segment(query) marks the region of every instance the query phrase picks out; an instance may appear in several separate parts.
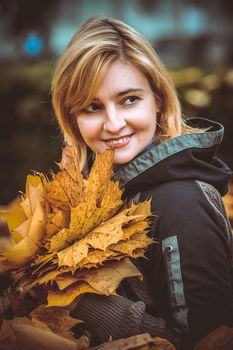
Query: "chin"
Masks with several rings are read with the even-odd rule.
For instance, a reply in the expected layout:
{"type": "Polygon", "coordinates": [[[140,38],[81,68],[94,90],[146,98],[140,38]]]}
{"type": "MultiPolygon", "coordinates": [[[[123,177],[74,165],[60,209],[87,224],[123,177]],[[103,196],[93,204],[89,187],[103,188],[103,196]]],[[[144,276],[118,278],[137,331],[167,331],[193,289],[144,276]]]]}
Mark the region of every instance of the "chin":
{"type": "Polygon", "coordinates": [[[129,163],[135,156],[136,155],[128,156],[119,156],[115,155],[114,160],[114,164],[117,165],[123,165],[129,163]]]}

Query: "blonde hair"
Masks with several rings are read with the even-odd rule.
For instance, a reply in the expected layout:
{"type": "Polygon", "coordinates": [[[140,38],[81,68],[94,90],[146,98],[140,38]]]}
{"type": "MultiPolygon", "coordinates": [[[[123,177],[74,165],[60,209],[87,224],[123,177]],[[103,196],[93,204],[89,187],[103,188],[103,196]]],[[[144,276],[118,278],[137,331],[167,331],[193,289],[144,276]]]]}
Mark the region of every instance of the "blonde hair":
{"type": "Polygon", "coordinates": [[[118,60],[124,60],[132,64],[143,73],[148,80],[160,110],[157,120],[157,126],[156,133],[158,142],[161,143],[167,140],[185,133],[197,132],[197,130],[186,125],[182,118],[180,106],[173,83],[170,78],[167,71],[150,43],[131,27],[124,23],[118,20],[101,16],[93,16],[86,21],[72,38],[65,51],[59,61],[55,71],[52,83],[52,98],[54,110],[67,143],[75,145],[79,153],[82,167],[86,160],[86,145],[78,129],[76,118],[78,112],[91,103],[97,91],[103,77],[111,63],[118,60]]]}

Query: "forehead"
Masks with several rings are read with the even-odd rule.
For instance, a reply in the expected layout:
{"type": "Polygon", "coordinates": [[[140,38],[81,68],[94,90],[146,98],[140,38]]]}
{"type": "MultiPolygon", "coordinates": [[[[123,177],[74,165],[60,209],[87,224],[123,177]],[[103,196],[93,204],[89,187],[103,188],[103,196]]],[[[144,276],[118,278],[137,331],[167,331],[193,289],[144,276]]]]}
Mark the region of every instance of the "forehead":
{"type": "Polygon", "coordinates": [[[95,99],[102,99],[106,97],[110,97],[114,98],[114,97],[127,92],[129,90],[133,90],[151,91],[151,89],[148,81],[144,74],[136,67],[132,64],[128,62],[116,61],[109,66],[103,77],[97,90],[95,95],[95,99]]]}

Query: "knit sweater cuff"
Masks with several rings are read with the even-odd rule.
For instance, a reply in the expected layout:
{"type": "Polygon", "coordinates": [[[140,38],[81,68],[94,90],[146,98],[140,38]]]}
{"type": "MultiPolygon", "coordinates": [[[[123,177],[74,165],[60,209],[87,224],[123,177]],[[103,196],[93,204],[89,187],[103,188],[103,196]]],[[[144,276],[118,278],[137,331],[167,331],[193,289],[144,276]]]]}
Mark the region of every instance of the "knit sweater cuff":
{"type": "Polygon", "coordinates": [[[141,301],[131,303],[126,311],[124,318],[124,322],[118,330],[116,334],[116,338],[120,338],[127,337],[135,335],[142,333],[149,333],[153,337],[159,337],[164,338],[168,340],[177,346],[179,343],[179,336],[172,330],[168,329],[165,320],[161,318],[157,317],[157,318],[149,314],[145,313],[145,303],[141,301]]]}
{"type": "Polygon", "coordinates": [[[113,339],[124,338],[142,333],[148,333],[153,337],[157,336],[165,338],[177,345],[177,340],[176,333],[166,328],[166,322],[161,318],[157,318],[145,313],[145,303],[141,301],[135,302],[120,296],[107,296],[90,294],[86,294],[78,303],[75,309],[71,312],[71,316],[83,320],[87,328],[93,335],[97,336],[98,340],[101,342],[107,341],[111,337],[113,339]]]}
{"type": "Polygon", "coordinates": [[[140,301],[136,302],[131,302],[128,306],[128,307],[125,311],[124,318],[124,322],[120,324],[119,323],[118,329],[116,333],[116,338],[122,338],[131,336],[136,335],[142,333],[142,326],[141,328],[143,316],[145,310],[145,306],[144,302],[140,301]]]}
{"type": "Polygon", "coordinates": [[[100,341],[103,342],[108,340],[111,335],[114,340],[118,337],[117,334],[119,328],[123,323],[126,312],[131,304],[135,304],[131,301],[123,297],[117,296],[107,296],[90,294],[86,294],[78,303],[75,309],[71,312],[71,316],[80,319],[84,321],[87,328],[91,333],[97,335],[100,341]]]}

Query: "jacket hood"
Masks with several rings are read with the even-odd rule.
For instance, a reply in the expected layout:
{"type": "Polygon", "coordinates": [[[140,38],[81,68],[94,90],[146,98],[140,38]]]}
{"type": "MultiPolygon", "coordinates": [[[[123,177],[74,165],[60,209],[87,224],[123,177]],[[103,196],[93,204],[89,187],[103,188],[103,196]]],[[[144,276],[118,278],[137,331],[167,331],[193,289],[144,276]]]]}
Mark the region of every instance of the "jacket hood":
{"type": "Polygon", "coordinates": [[[192,179],[206,182],[214,186],[223,195],[227,192],[228,180],[232,173],[231,169],[219,159],[215,157],[216,152],[222,140],[224,132],[223,126],[216,122],[203,118],[190,118],[186,120],[188,125],[198,128],[208,128],[208,132],[187,134],[179,136],[160,144],[151,146],[129,163],[118,168],[112,177],[115,180],[120,180],[120,187],[124,187],[127,192],[141,191],[144,188],[148,188],[151,186],[156,186],[168,182],[178,180],[184,180],[192,179]]]}

